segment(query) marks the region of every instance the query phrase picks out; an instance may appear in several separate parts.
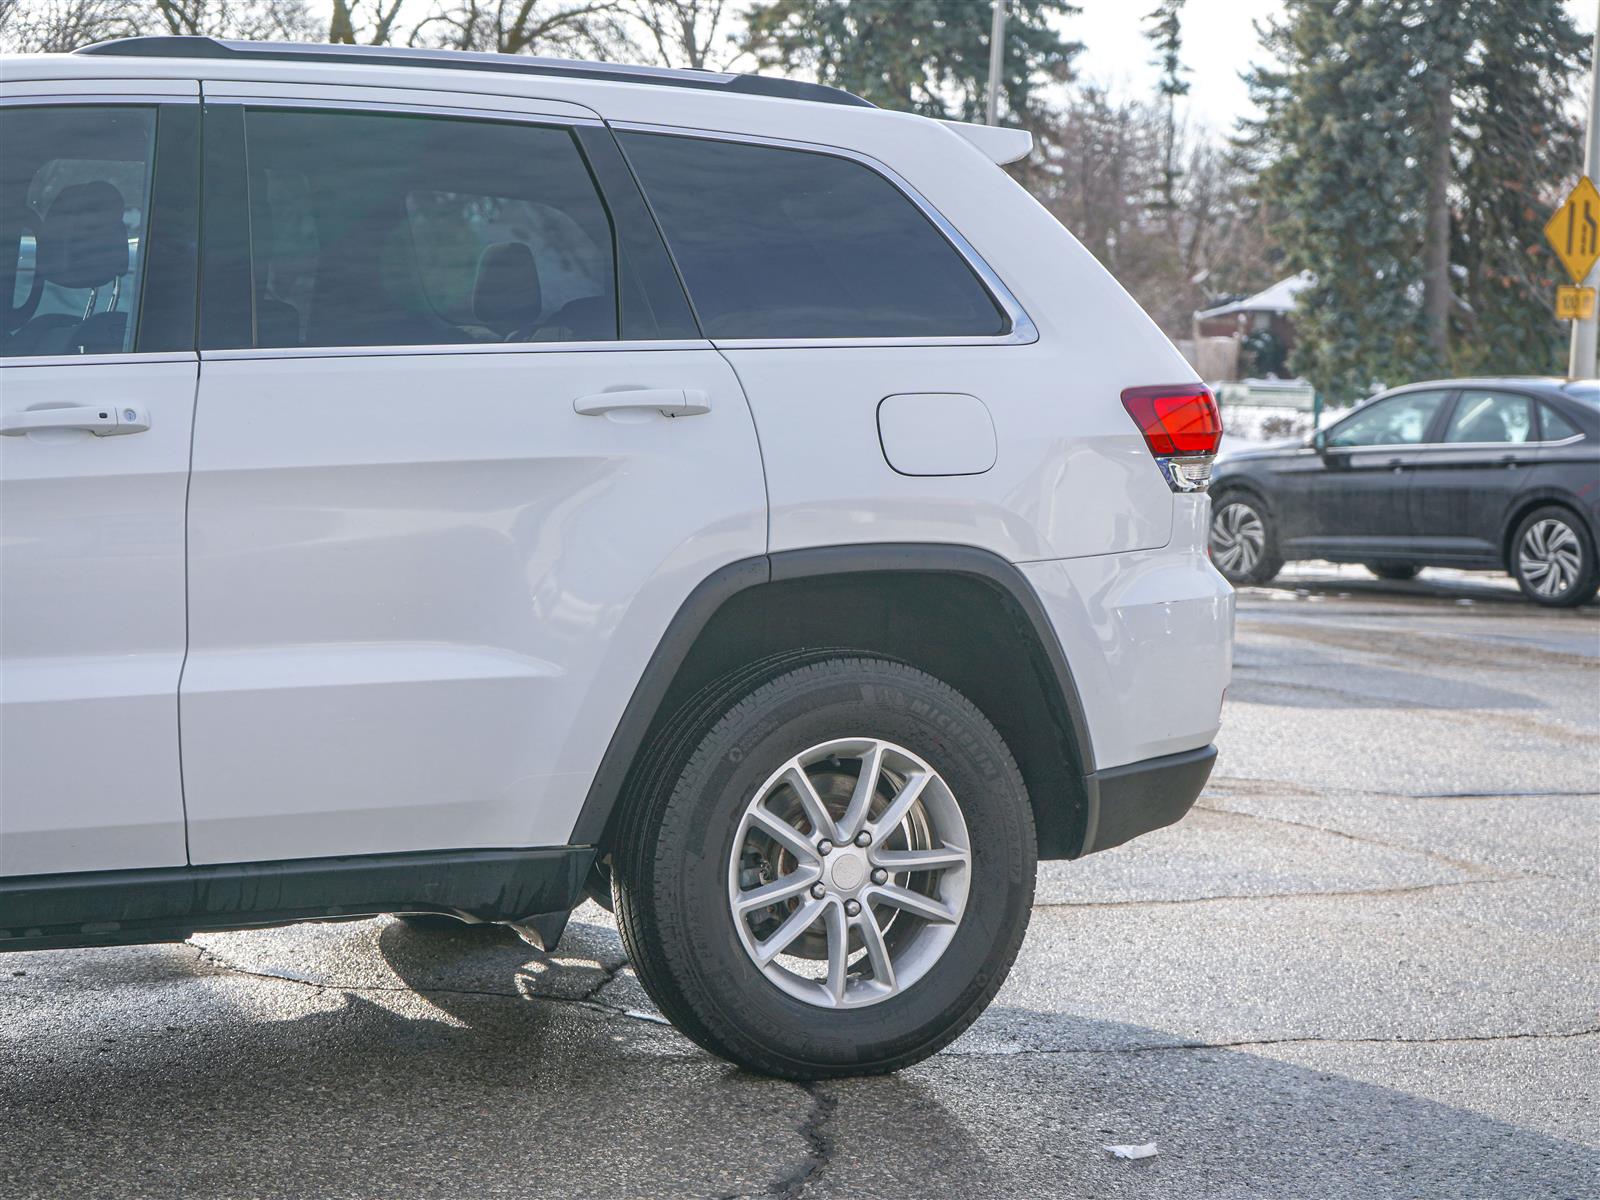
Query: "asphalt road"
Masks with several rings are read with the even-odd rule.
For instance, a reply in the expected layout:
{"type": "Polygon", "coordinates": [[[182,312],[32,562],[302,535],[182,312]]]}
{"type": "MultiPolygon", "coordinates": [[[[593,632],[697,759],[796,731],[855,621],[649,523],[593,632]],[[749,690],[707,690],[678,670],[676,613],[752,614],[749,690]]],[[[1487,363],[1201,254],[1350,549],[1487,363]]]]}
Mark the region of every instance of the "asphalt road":
{"type": "Polygon", "coordinates": [[[416,932],[388,919],[196,938],[189,945],[0,956],[0,1196],[503,1197],[756,1196],[855,1197],[1591,1197],[1600,1193],[1600,609],[1542,614],[1501,585],[1472,576],[1396,587],[1300,569],[1280,588],[1241,595],[1238,653],[1214,784],[1183,824],[1078,864],[1046,864],[1024,953],[991,1011],[943,1055],[893,1077],[804,1087],[746,1076],[701,1052],[658,1019],[627,969],[613,925],[597,907],[580,910],[559,953],[548,958],[500,931],[416,932]],[[1157,1157],[1119,1162],[1101,1147],[1148,1142],[1157,1157]]]}

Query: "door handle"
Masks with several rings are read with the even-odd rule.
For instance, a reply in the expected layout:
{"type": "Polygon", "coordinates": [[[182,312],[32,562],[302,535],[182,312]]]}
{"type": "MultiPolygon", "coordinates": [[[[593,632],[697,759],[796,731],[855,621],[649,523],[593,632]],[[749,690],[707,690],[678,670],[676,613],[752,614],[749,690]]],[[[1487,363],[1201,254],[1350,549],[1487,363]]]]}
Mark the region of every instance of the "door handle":
{"type": "Polygon", "coordinates": [[[711,408],[709,397],[706,392],[696,389],[648,389],[637,388],[586,395],[573,400],[574,411],[581,415],[597,416],[619,411],[641,410],[656,411],[667,417],[691,416],[708,413],[711,408]]]}
{"type": "Polygon", "coordinates": [[[151,426],[148,410],[141,405],[123,403],[119,405],[37,408],[9,414],[0,419],[0,435],[15,436],[43,430],[84,430],[101,437],[123,435],[144,432],[151,426]]]}

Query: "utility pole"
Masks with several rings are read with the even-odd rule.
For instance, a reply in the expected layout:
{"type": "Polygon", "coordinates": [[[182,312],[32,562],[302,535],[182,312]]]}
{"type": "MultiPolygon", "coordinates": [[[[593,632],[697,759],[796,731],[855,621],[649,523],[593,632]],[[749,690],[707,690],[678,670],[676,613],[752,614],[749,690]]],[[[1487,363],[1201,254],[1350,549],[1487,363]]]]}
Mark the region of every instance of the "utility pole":
{"type": "MultiPolygon", "coordinates": [[[[1600,336],[1600,314],[1593,313],[1586,319],[1574,321],[1572,325],[1568,376],[1575,379],[1589,379],[1597,377],[1597,340],[1600,336]]],[[[1591,81],[1584,172],[1592,181],[1600,170],[1600,4],[1597,4],[1597,21],[1591,65],[1591,81]]],[[[1583,283],[1590,288],[1600,287],[1600,262],[1596,262],[1583,283]]]]}
{"type": "MultiPolygon", "coordinates": [[[[1007,0],[992,0],[993,16],[991,34],[989,73],[987,91],[987,124],[993,126],[998,124],[1000,91],[1003,69],[1005,30],[1007,14],[1007,0]]],[[[1591,143],[1593,140],[1594,120],[1591,114],[1591,143]]]]}

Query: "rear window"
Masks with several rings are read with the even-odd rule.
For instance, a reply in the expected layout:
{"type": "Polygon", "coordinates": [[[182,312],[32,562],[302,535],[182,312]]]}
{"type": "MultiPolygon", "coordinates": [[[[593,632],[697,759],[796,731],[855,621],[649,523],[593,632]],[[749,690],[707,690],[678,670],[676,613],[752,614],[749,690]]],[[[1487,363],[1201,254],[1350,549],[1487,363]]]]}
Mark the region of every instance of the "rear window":
{"type": "Polygon", "coordinates": [[[1006,317],[970,266],[922,211],[888,179],[858,162],[828,154],[682,136],[624,133],[619,136],[662,226],[708,336],[726,338],[781,338],[991,336],[1006,332],[1006,317]]]}
{"type": "Polygon", "coordinates": [[[1559,441],[1579,435],[1580,431],[1560,413],[1548,405],[1541,405],[1541,414],[1543,441],[1559,441]]]}
{"type": "Polygon", "coordinates": [[[1564,389],[1568,395],[1600,408],[1600,382],[1592,381],[1580,381],[1567,384],[1564,389]]]}

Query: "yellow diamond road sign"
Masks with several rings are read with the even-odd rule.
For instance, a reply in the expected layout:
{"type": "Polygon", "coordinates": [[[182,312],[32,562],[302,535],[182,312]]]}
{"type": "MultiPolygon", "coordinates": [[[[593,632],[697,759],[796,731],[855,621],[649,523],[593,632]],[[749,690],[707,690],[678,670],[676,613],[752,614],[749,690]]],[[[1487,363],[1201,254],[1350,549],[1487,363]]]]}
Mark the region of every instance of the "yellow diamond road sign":
{"type": "Polygon", "coordinates": [[[1544,227],[1545,236],[1575,284],[1581,284],[1600,256],[1600,193],[1588,176],[1581,176],[1561,207],[1556,211],[1544,227]]]}

